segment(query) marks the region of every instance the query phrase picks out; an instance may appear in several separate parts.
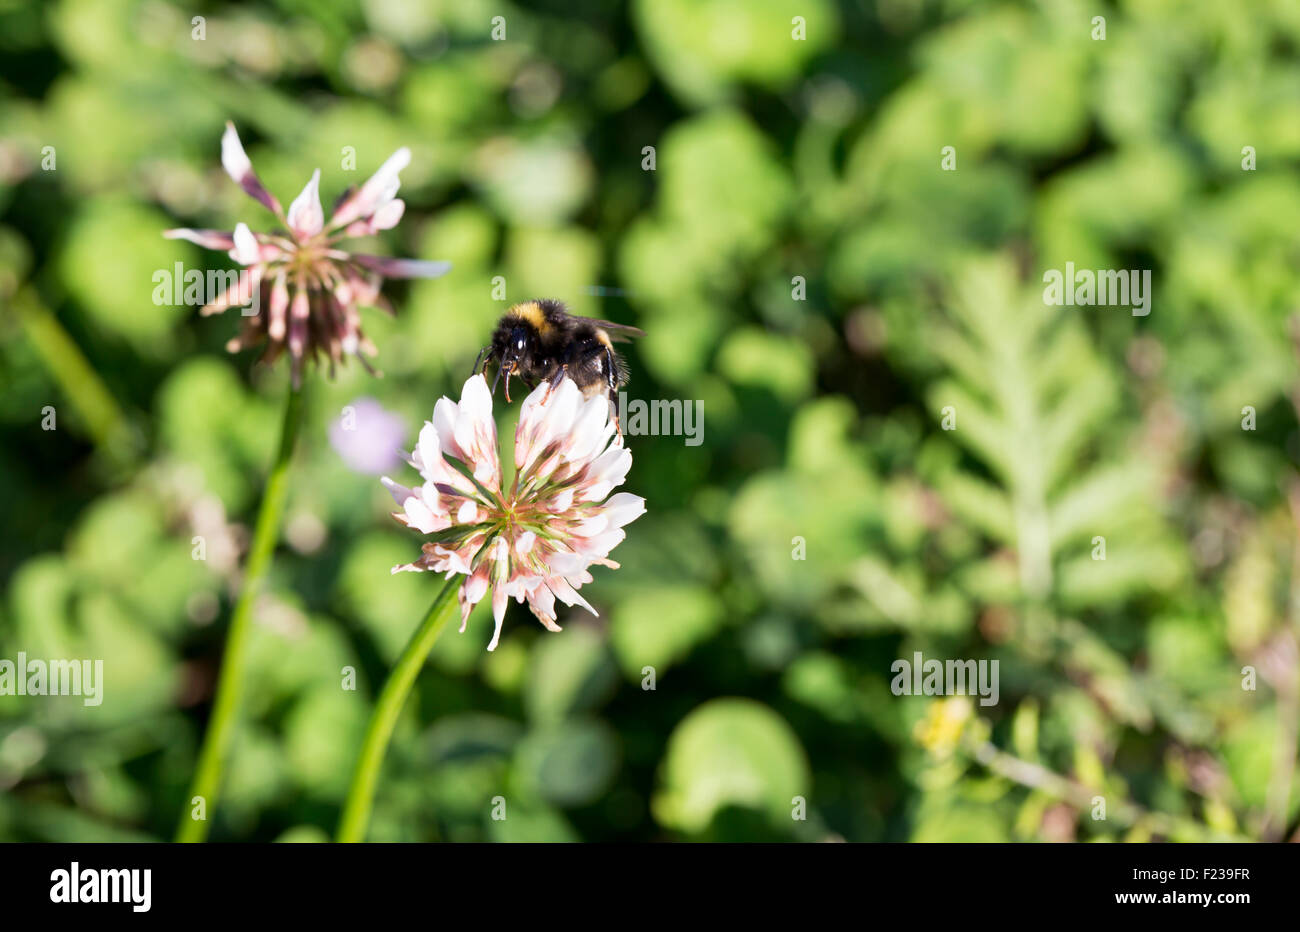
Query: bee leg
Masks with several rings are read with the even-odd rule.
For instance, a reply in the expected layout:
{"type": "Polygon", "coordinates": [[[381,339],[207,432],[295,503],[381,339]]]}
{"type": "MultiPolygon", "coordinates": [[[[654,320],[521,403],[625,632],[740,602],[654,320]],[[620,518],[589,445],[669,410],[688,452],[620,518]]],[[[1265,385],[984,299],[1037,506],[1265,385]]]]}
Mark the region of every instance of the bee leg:
{"type": "Polygon", "coordinates": [[[562,358],[557,360],[560,364],[557,370],[549,381],[546,394],[543,400],[543,404],[548,401],[553,391],[568,374],[567,370],[573,353],[571,346],[566,349],[562,358]]]}
{"type": "Polygon", "coordinates": [[[480,364],[483,364],[485,370],[487,365],[484,361],[484,357],[490,349],[490,347],[484,347],[479,353],[471,373],[472,376],[480,371],[480,364]]]}
{"type": "Polygon", "coordinates": [[[611,412],[619,437],[623,436],[618,413],[618,400],[617,396],[618,380],[614,356],[612,350],[606,347],[606,380],[609,392],[609,399],[611,412]]]}
{"type": "Polygon", "coordinates": [[[618,408],[615,391],[611,390],[609,396],[609,400],[611,416],[615,424],[618,435],[621,439],[623,436],[618,412],[618,408]]]}
{"type": "Polygon", "coordinates": [[[549,382],[546,394],[542,402],[544,403],[549,400],[551,394],[555,388],[567,375],[568,364],[566,363],[559,367],[556,373],[549,382]]]}
{"type": "Polygon", "coordinates": [[[506,403],[511,403],[511,399],[509,393],[510,378],[515,373],[516,366],[512,363],[510,369],[506,372],[505,379],[505,388],[504,395],[506,403]]]}

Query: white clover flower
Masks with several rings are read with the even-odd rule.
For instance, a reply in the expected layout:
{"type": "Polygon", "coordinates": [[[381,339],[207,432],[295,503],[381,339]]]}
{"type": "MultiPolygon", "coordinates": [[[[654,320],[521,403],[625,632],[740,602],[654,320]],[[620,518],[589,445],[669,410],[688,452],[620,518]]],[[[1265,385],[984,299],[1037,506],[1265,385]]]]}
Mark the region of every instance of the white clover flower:
{"type": "Polygon", "coordinates": [[[503,490],[491,393],[483,375],[472,376],[464,385],[459,405],[445,397],[436,402],[432,420],[423,427],[409,460],[425,481],[413,489],[382,479],[402,509],[393,516],[406,525],[432,537],[416,562],[394,567],[393,572],[427,570],[466,577],[459,591],[463,630],[471,610],[491,589],[495,628],[488,650],[496,648],[508,598],[527,603],[547,630],[557,631],[556,600],[595,612],[576,590],[593,579],[587,569],[594,564],[618,568],[607,556],[625,537],[624,526],[645,512],[644,498],[624,492],[610,494],[626,477],[632,459],[614,425],[606,397],[584,398],[574,383],[565,377],[554,389],[544,382],[523,402],[515,436],[515,478],[508,492],[503,490]]]}

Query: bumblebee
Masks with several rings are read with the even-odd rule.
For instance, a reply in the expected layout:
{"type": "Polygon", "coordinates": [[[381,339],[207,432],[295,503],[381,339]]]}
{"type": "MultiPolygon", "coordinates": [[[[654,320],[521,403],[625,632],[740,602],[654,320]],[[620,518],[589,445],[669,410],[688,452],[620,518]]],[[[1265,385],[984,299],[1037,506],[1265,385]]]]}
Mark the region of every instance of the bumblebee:
{"type": "Polygon", "coordinates": [[[485,372],[494,360],[498,366],[492,392],[505,374],[505,399],[509,402],[509,379],[517,374],[530,389],[547,380],[554,387],[565,377],[571,378],[587,399],[605,393],[617,413],[617,390],[627,383],[629,373],[625,362],[612,345],[645,334],[638,328],[572,315],[561,301],[547,299],[524,302],[511,307],[502,317],[495,328],[490,345],[484,348],[475,364],[475,371],[485,372]]]}

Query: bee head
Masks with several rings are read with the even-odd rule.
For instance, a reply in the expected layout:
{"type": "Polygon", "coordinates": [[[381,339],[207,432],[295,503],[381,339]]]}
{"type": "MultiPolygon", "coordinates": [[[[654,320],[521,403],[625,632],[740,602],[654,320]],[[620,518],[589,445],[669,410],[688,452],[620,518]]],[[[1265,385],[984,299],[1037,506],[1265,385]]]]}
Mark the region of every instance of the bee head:
{"type": "Polygon", "coordinates": [[[497,361],[499,367],[497,377],[498,381],[501,375],[530,368],[539,344],[536,330],[528,321],[513,315],[508,315],[500,321],[493,334],[491,349],[491,357],[497,361]]]}
{"type": "Polygon", "coordinates": [[[530,357],[536,344],[536,335],[526,322],[507,318],[500,323],[493,334],[492,345],[492,355],[503,365],[513,362],[518,362],[530,357]]]}

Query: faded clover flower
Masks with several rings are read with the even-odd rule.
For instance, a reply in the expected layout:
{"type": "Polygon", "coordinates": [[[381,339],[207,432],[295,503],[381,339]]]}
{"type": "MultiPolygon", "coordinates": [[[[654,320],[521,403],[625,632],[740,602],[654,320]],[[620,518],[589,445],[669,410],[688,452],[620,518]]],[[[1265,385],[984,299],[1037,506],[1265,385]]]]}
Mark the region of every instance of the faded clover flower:
{"type": "Polygon", "coordinates": [[[222,164],[228,174],[251,196],[273,212],[285,229],[272,233],[254,233],[241,221],[232,232],[183,228],[164,231],[166,238],[188,240],[205,248],[226,250],[246,271],[231,288],[200,310],[203,315],[220,313],[231,307],[248,305],[256,298],[267,312],[245,317],[242,332],[226,344],[231,353],[266,342],[262,361],[272,362],[288,349],[295,385],[299,382],[302,363],[322,355],[329,359],[331,374],[345,355],[357,356],[369,371],[370,367],[362,353],[373,357],[377,351],[361,330],[359,307],[375,305],[392,312],[380,293],[383,278],[435,278],[447,272],[451,263],[393,258],[347,252],[336,245],[342,239],[372,235],[394,227],[404,214],[405,202],[395,197],[400,184],[398,173],[410,163],[410,150],[400,147],[361,188],[351,187],[340,197],[326,223],[319,196],[319,168],[286,212],[257,178],[232,123],[228,122],[222,140],[222,164]]]}
{"type": "Polygon", "coordinates": [[[423,545],[423,555],[413,563],[394,567],[392,572],[428,570],[467,577],[459,589],[463,633],[472,608],[491,590],[495,629],[488,650],[497,646],[508,598],[525,601],[545,628],[557,632],[555,600],[596,613],[576,590],[593,579],[588,570],[593,563],[618,568],[607,554],[625,538],[624,526],[645,512],[644,498],[624,492],[609,495],[624,480],[633,460],[611,418],[606,397],[584,398],[572,380],[563,378],[556,387],[544,382],[522,403],[515,435],[515,477],[508,492],[503,490],[491,394],[481,373],[465,381],[459,405],[444,396],[436,404],[431,422],[425,422],[409,460],[426,481],[413,489],[382,479],[403,511],[393,513],[396,520],[434,538],[423,545]]]}

